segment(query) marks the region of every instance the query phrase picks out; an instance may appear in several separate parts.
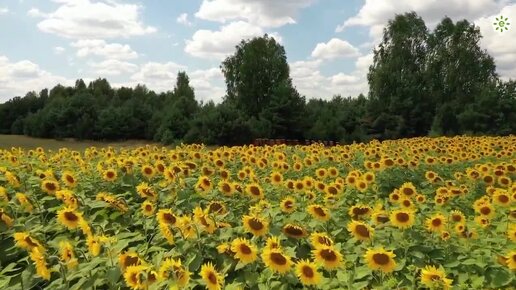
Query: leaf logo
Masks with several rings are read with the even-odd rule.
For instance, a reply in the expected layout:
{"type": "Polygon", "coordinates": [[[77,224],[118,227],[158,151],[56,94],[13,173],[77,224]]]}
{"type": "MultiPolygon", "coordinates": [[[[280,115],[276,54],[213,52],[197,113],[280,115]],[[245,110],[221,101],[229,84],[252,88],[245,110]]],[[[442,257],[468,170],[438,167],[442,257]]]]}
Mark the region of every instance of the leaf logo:
{"type": "Polygon", "coordinates": [[[510,24],[507,17],[500,16],[495,18],[496,21],[492,24],[495,26],[495,30],[502,32],[505,31],[509,30],[509,26],[510,24]]]}

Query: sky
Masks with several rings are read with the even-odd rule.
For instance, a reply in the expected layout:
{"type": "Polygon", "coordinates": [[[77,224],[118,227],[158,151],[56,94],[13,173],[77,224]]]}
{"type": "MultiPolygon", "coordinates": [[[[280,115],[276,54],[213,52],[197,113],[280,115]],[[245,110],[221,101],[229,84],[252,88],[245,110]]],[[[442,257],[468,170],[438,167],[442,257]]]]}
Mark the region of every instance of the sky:
{"type": "Polygon", "coordinates": [[[224,78],[220,70],[221,62],[235,51],[235,47],[240,41],[267,33],[279,41],[285,48],[293,82],[299,92],[308,98],[328,99],[337,94],[347,97],[369,92],[366,75],[373,58],[373,49],[381,40],[383,28],[396,14],[412,11],[418,12],[431,30],[445,15],[455,20],[468,19],[478,26],[483,36],[480,45],[494,57],[499,75],[504,79],[516,79],[516,0],[250,0],[0,0],[0,102],[59,84],[73,85],[80,77],[87,82],[99,78],[105,78],[115,87],[144,84],[150,89],[160,92],[173,89],[178,71],[186,71],[199,101],[221,101],[225,92],[224,78]],[[509,30],[502,32],[495,30],[494,21],[499,16],[509,17],[509,30]]]}

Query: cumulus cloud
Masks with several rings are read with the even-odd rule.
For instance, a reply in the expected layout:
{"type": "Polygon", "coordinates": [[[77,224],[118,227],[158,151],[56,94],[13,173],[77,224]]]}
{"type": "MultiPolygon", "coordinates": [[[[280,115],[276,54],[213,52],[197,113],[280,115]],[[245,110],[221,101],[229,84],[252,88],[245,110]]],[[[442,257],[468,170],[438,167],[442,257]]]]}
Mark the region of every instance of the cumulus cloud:
{"type": "Polygon", "coordinates": [[[132,36],[148,34],[156,31],[156,28],[144,25],[140,19],[140,14],[141,6],[134,4],[126,4],[113,1],[99,1],[93,2],[89,0],[58,0],[59,6],[55,11],[48,13],[44,13],[35,8],[28,11],[29,15],[44,18],[37,25],[41,31],[58,35],[63,37],[75,39],[94,38],[126,38],[132,36]]]}
{"type": "Polygon", "coordinates": [[[138,57],[138,55],[129,45],[125,44],[125,45],[117,43],[106,43],[106,41],[98,39],[82,39],[72,43],[71,46],[77,48],[77,56],[83,58],[89,56],[97,56],[112,59],[126,60],[127,59],[134,59],[138,57]]]}
{"type": "Polygon", "coordinates": [[[354,57],[359,55],[359,50],[352,45],[346,41],[336,38],[332,38],[329,42],[325,43],[318,43],[315,48],[312,52],[312,57],[322,59],[332,59],[346,57],[354,57]]]}
{"type": "Polygon", "coordinates": [[[516,3],[505,7],[499,11],[488,16],[479,18],[474,23],[479,26],[482,35],[481,44],[495,60],[497,66],[497,70],[503,79],[510,79],[508,78],[516,79],[516,66],[513,65],[516,63],[516,42],[513,41],[516,37],[516,26],[512,27],[508,30],[503,32],[496,31],[493,24],[495,18],[501,15],[507,16],[512,15],[516,15],[516,3]]]}
{"type": "Polygon", "coordinates": [[[206,102],[211,100],[217,103],[221,102],[225,93],[224,77],[219,67],[207,69],[195,70],[189,73],[190,81],[191,86],[194,88],[196,96],[198,100],[206,102]]]}
{"type": "MultiPolygon", "coordinates": [[[[219,31],[205,30],[199,30],[194,33],[191,40],[186,40],[185,52],[193,56],[203,58],[220,60],[234,52],[236,46],[241,40],[258,36],[263,36],[265,33],[261,27],[242,21],[237,21],[221,27],[219,31]]],[[[281,42],[281,37],[276,33],[269,34],[279,42],[281,42]]]]}
{"type": "Polygon", "coordinates": [[[177,23],[182,24],[186,26],[191,26],[192,24],[193,23],[188,20],[188,15],[187,13],[183,13],[179,15],[176,20],[177,23]]]}
{"type": "Polygon", "coordinates": [[[55,46],[53,50],[55,54],[59,55],[63,53],[65,50],[65,48],[60,46],[55,46]]]}
{"type": "Polygon", "coordinates": [[[228,21],[239,20],[244,20],[253,24],[265,27],[279,27],[288,24],[296,23],[295,19],[300,10],[311,5],[316,0],[284,0],[280,1],[262,0],[256,0],[252,1],[246,0],[203,0],[198,12],[194,16],[206,20],[215,21],[224,23],[228,21]]]}
{"type": "Polygon", "coordinates": [[[355,62],[355,69],[350,73],[340,72],[336,74],[327,76],[321,72],[321,66],[323,62],[320,59],[307,61],[297,61],[290,64],[292,81],[300,93],[308,98],[319,98],[328,99],[335,95],[340,95],[346,97],[350,96],[354,97],[361,93],[367,94],[368,90],[368,86],[366,76],[368,68],[373,59],[372,54],[369,54],[358,57],[355,62]]]}
{"type": "Polygon", "coordinates": [[[39,65],[28,60],[23,60],[15,62],[10,61],[6,56],[0,56],[0,102],[4,102],[16,96],[22,96],[30,90],[38,91],[44,88],[52,87],[60,83],[64,85],[69,85],[73,84],[73,81],[63,77],[55,75],[40,68],[39,65]]]}
{"type": "Polygon", "coordinates": [[[10,10],[6,7],[0,7],[0,15],[7,14],[9,11],[10,10]]]}
{"type": "Polygon", "coordinates": [[[98,63],[89,63],[90,67],[94,68],[96,73],[99,77],[110,76],[115,76],[127,73],[131,73],[137,71],[138,66],[132,63],[127,62],[114,59],[109,59],[98,63]]]}

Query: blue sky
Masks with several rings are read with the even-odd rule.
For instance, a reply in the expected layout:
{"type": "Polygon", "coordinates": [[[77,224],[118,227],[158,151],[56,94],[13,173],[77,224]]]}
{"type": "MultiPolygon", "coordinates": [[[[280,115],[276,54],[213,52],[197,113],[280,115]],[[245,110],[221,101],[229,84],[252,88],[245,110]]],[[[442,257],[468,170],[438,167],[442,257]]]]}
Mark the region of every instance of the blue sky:
{"type": "Polygon", "coordinates": [[[336,94],[351,96],[367,92],[366,72],[372,61],[372,50],[380,40],[383,27],[395,14],[414,10],[422,16],[430,28],[446,15],[456,20],[467,18],[479,26],[484,37],[481,44],[496,59],[499,74],[505,79],[516,77],[516,43],[516,28],[502,33],[493,30],[492,20],[501,14],[516,22],[516,5],[514,1],[500,0],[439,0],[431,1],[409,0],[213,0],[151,0],[145,1],[113,0],[1,0],[0,8],[0,102],[34,89],[38,91],[45,87],[51,87],[58,83],[69,85],[79,78],[89,81],[99,77],[107,78],[113,86],[133,86],[140,82],[157,91],[172,90],[178,70],[186,70],[199,100],[221,100],[225,90],[223,78],[219,68],[221,61],[230,54],[241,39],[268,33],[278,39],[285,47],[294,83],[300,92],[308,98],[329,98],[336,94]]]}

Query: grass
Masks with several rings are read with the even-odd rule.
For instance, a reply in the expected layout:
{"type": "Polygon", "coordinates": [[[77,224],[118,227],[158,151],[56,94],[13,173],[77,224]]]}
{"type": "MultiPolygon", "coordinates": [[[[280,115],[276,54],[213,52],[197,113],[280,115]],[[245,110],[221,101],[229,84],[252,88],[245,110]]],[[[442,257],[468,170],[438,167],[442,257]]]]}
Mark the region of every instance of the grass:
{"type": "Polygon", "coordinates": [[[110,146],[117,147],[131,147],[143,145],[151,143],[151,142],[144,140],[131,140],[120,142],[109,142],[91,141],[87,140],[83,141],[71,140],[64,140],[46,139],[29,137],[21,135],[0,135],[0,149],[9,149],[12,147],[21,147],[25,149],[31,149],[39,147],[42,147],[46,149],[57,150],[60,148],[67,148],[75,150],[83,150],[88,147],[92,146],[101,147],[106,147],[110,146]]]}

